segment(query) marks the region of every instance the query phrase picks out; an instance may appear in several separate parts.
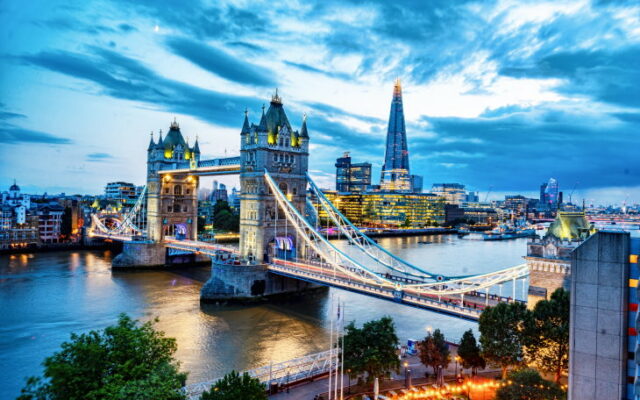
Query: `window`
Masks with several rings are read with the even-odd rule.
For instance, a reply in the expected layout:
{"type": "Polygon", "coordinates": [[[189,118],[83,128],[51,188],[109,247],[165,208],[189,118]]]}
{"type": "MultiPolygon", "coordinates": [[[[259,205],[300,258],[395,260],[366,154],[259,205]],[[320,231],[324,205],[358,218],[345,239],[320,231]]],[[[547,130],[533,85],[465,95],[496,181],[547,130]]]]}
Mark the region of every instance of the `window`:
{"type": "Polygon", "coordinates": [[[165,189],[165,194],[169,194],[169,189],[167,186],[165,189]]]}
{"type": "Polygon", "coordinates": [[[175,185],[174,188],[174,195],[182,195],[182,186],[180,185],[175,185]]]}
{"type": "Polygon", "coordinates": [[[292,189],[293,195],[297,195],[297,187],[293,187],[292,189]]]}
{"type": "Polygon", "coordinates": [[[185,205],[183,208],[183,212],[188,212],[188,207],[185,205]]]}
{"type": "Polygon", "coordinates": [[[190,189],[186,189],[186,194],[190,194],[191,190],[190,189]]]}
{"type": "Polygon", "coordinates": [[[171,212],[172,211],[172,207],[170,206],[167,207],[167,212],[171,212]]]}

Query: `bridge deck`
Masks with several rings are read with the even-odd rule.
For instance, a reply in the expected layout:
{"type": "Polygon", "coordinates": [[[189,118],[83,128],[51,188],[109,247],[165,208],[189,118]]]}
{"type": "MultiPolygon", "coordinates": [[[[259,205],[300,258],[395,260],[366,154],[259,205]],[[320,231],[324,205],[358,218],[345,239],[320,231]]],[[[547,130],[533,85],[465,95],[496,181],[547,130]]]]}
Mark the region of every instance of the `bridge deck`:
{"type": "Polygon", "coordinates": [[[470,320],[478,320],[480,315],[486,304],[493,305],[497,304],[497,299],[486,299],[480,294],[475,296],[465,295],[464,307],[460,305],[461,299],[448,296],[430,296],[406,290],[402,292],[396,291],[391,288],[368,284],[357,281],[345,274],[333,271],[329,265],[323,267],[321,263],[312,263],[308,261],[274,259],[272,263],[268,265],[268,269],[274,273],[323,285],[335,287],[420,308],[455,316],[470,320]]]}
{"type": "Polygon", "coordinates": [[[206,242],[187,240],[179,240],[171,238],[165,238],[164,242],[166,247],[192,252],[205,254],[211,256],[215,256],[219,252],[225,252],[237,254],[239,249],[231,246],[226,246],[218,244],[206,242]]]}

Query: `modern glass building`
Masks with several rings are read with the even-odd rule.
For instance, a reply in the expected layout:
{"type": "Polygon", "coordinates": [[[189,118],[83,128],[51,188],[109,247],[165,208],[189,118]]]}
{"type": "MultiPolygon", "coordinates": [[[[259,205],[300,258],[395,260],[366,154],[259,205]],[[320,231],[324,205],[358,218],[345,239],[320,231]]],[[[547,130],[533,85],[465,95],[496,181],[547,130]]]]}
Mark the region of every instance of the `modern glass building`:
{"type": "MultiPolygon", "coordinates": [[[[429,193],[368,192],[364,193],[342,193],[331,191],[325,191],[325,196],[352,222],[357,225],[364,226],[397,227],[422,227],[439,225],[445,222],[444,199],[429,193]]],[[[326,213],[320,208],[319,215],[322,220],[327,218],[326,213]]]]}
{"type": "Polygon", "coordinates": [[[411,192],[412,186],[409,164],[409,157],[403,109],[402,94],[400,79],[395,82],[388,125],[385,158],[381,173],[381,190],[386,191],[398,191],[411,192]]]}
{"type": "Polygon", "coordinates": [[[351,163],[351,157],[347,151],[344,155],[336,160],[336,190],[339,192],[363,192],[368,190],[371,185],[371,169],[372,165],[369,163],[351,163]]]}

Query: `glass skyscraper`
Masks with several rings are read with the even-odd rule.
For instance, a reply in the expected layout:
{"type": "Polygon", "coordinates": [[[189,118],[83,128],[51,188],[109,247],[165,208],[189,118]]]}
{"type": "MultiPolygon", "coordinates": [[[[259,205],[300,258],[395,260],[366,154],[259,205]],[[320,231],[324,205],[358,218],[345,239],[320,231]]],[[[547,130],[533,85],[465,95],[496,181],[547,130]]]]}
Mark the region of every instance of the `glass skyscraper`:
{"type": "Polygon", "coordinates": [[[402,94],[400,81],[398,78],[394,86],[393,97],[392,101],[388,126],[385,156],[385,160],[381,172],[381,190],[386,191],[399,191],[410,192],[412,188],[405,124],[403,109],[402,94]]]}

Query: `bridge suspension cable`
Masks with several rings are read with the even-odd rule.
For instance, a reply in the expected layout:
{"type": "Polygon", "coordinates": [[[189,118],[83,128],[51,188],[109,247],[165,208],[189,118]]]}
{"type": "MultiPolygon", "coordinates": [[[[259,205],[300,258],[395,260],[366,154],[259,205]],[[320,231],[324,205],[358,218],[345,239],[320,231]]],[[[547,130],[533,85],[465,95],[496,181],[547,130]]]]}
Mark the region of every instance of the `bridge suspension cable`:
{"type": "MultiPolygon", "coordinates": [[[[486,289],[504,282],[511,281],[525,277],[528,273],[528,268],[524,264],[484,274],[456,277],[448,277],[440,276],[437,281],[426,282],[401,276],[394,275],[399,269],[398,264],[392,265],[385,264],[391,259],[431,277],[436,276],[412,265],[385,250],[381,253],[391,256],[383,262],[376,262],[377,265],[386,265],[386,271],[376,271],[364,263],[358,261],[335,246],[307,221],[282,192],[269,173],[265,170],[265,179],[278,204],[291,224],[299,235],[333,270],[334,277],[338,271],[342,276],[381,286],[392,287],[396,290],[400,290],[421,295],[431,295],[440,296],[445,295],[464,294],[482,289],[486,289]]],[[[382,248],[365,235],[343,215],[333,207],[328,206],[329,201],[324,196],[325,210],[332,211],[334,222],[351,242],[361,244],[356,246],[361,252],[367,255],[367,259],[375,259],[375,254],[372,249],[380,250],[382,248]],[[369,244],[364,246],[363,241],[369,244]]],[[[318,187],[311,182],[312,189],[322,203],[322,196],[318,196],[318,187]]],[[[407,269],[400,271],[405,275],[407,269]]]]}
{"type": "Polygon", "coordinates": [[[117,237],[121,239],[126,237],[141,236],[146,236],[146,203],[147,188],[144,186],[133,207],[125,214],[121,217],[118,224],[112,228],[107,227],[102,221],[99,214],[95,213],[91,215],[92,220],[91,233],[92,236],[117,237]]]}

